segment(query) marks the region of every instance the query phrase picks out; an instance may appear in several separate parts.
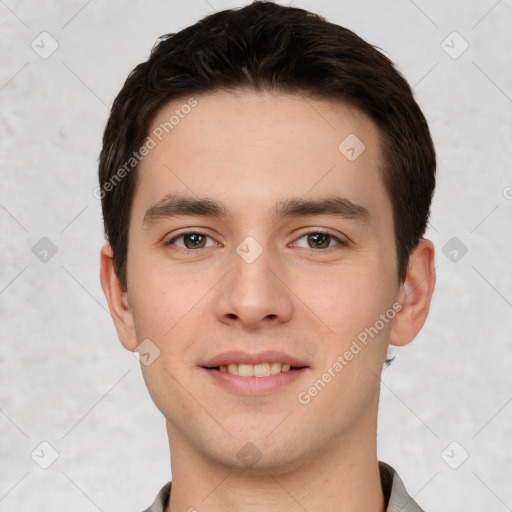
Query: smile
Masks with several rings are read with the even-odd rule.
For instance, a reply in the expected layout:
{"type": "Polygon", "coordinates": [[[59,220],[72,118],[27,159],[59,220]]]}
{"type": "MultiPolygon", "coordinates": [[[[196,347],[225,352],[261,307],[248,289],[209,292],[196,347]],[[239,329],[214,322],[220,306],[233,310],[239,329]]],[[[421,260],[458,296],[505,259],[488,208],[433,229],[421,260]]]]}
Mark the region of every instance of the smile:
{"type": "Polygon", "coordinates": [[[271,363],[265,362],[256,365],[231,363],[227,365],[220,365],[217,369],[222,372],[226,372],[234,375],[238,375],[242,377],[264,377],[290,371],[291,367],[289,364],[282,364],[278,362],[271,363]]]}

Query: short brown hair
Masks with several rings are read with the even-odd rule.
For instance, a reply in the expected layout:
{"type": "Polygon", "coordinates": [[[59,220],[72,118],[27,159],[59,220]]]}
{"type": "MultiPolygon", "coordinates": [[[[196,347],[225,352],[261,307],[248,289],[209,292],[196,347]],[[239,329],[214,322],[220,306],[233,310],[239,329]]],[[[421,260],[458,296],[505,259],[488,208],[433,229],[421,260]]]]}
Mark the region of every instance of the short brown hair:
{"type": "Polygon", "coordinates": [[[220,90],[232,91],[239,89],[303,94],[325,99],[342,100],[358,108],[372,119],[380,130],[383,161],[383,181],[393,209],[399,280],[405,279],[410,254],[426,230],[435,183],[436,156],[426,120],[414,98],[411,88],[389,59],[376,48],[349,30],[303,9],[281,6],[270,2],[256,1],[248,6],[217,12],[178,32],[162,36],[152,50],[148,60],[136,66],[127,79],[115,100],[105,129],[99,163],[100,196],[102,200],[105,235],[113,249],[115,269],[123,287],[127,288],[127,258],[129,218],[137,181],[137,166],[135,161],[132,172],[126,171],[126,164],[144,143],[152,120],[159,109],[171,100],[189,95],[220,90]]]}

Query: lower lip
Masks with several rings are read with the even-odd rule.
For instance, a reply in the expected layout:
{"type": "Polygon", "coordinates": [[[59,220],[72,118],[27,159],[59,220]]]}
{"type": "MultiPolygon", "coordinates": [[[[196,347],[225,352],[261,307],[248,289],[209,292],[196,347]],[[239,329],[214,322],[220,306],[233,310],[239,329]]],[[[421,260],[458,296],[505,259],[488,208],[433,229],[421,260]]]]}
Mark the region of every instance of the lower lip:
{"type": "Polygon", "coordinates": [[[263,377],[243,377],[215,369],[201,368],[205,371],[219,384],[228,389],[242,395],[253,396],[264,395],[272,392],[288,384],[301,377],[308,368],[303,368],[295,369],[280,373],[263,377]]]}

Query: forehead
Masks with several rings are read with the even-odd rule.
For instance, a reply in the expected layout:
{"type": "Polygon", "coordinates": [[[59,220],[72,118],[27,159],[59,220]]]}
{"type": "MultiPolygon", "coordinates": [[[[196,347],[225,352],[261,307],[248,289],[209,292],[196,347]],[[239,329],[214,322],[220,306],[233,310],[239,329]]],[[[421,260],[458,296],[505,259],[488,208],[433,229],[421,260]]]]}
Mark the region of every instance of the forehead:
{"type": "Polygon", "coordinates": [[[272,206],[275,202],[292,196],[314,198],[337,192],[356,203],[366,203],[369,210],[379,208],[390,211],[381,176],[380,134],[373,121],[357,109],[341,101],[314,98],[296,94],[220,91],[173,100],[159,110],[152,121],[148,134],[155,144],[139,165],[139,176],[134,208],[152,205],[168,193],[179,192],[200,197],[215,197],[228,205],[237,213],[272,206]]]}

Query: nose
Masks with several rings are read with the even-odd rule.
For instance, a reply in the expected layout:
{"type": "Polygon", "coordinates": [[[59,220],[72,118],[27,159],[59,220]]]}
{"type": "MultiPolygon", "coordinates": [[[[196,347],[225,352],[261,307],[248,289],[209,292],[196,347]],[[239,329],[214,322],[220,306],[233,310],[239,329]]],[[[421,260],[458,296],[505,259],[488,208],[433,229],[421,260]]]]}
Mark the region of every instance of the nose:
{"type": "Polygon", "coordinates": [[[292,292],[286,284],[286,271],[276,260],[271,258],[270,251],[264,250],[254,261],[246,260],[237,253],[233,255],[233,268],[222,281],[215,302],[215,315],[220,322],[253,330],[265,328],[287,322],[292,318],[294,309],[292,292]]]}

